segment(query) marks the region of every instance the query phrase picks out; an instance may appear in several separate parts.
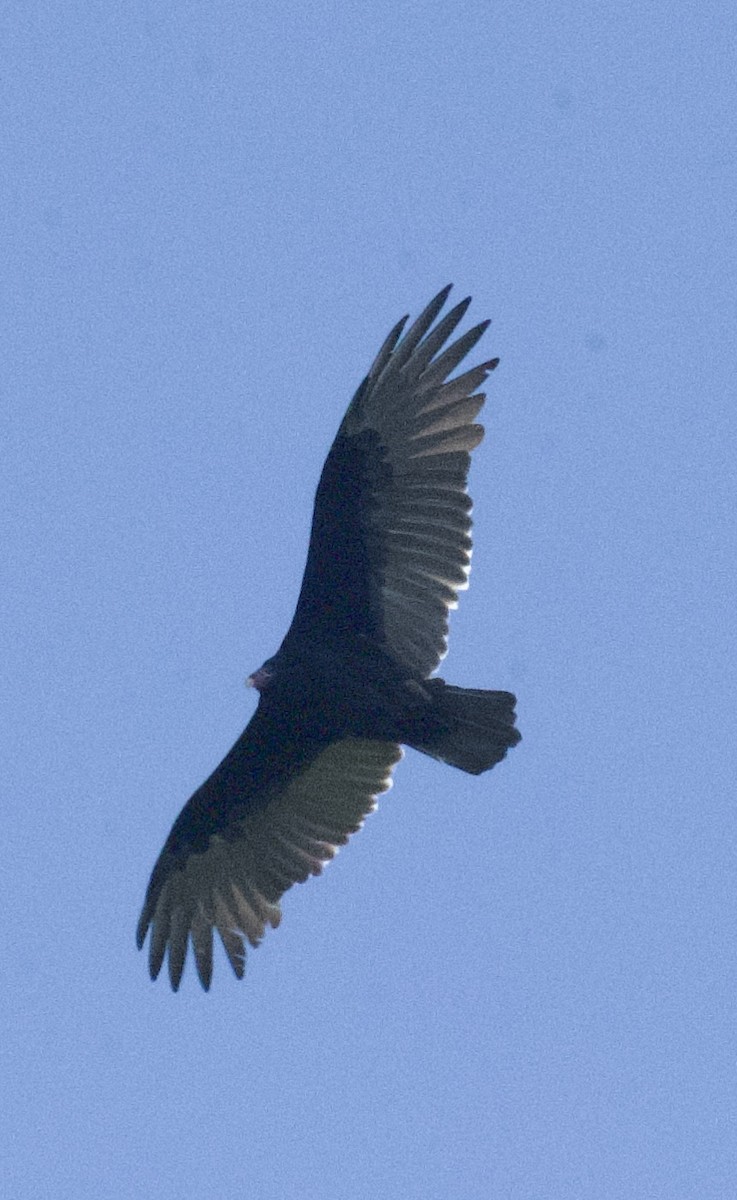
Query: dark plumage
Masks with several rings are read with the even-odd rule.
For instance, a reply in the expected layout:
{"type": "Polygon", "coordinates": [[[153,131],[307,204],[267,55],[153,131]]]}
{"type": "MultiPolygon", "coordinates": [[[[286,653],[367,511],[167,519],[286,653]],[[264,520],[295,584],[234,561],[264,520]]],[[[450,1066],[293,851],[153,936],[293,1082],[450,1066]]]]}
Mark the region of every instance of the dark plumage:
{"type": "Polygon", "coordinates": [[[137,931],[139,948],[150,930],[150,973],[156,979],[167,951],[171,987],[178,989],[190,940],[201,984],[210,988],[215,928],[237,977],[243,977],[246,941],[257,947],[267,926],[279,925],[281,895],[293,884],[318,873],[376,806],[376,797],[388,789],[403,743],[475,775],[493,767],[519,739],[511,693],[455,688],[432,676],[447,649],[448,612],[467,583],[471,550],[471,504],[466,487],[471,452],[484,434],[474,421],[486,397],[476,391],[499,360],[486,361],[448,382],[448,377],[482,336],[489,322],[479,324],[443,350],[471,302],[466,298],[432,328],[450,292],[446,287],[402,337],[406,316],[391,332],[350,405],[327,457],[317,491],[307,562],[293,622],[278,652],[250,678],[260,694],[257,710],[241,737],[177,817],[151,877],[137,931]]]}

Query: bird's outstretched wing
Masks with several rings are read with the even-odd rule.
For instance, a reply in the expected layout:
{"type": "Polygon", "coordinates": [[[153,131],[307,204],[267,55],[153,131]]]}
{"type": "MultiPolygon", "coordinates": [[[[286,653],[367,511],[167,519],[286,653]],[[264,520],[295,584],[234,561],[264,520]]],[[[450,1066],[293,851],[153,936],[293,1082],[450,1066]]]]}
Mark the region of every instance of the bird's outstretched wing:
{"type": "Polygon", "coordinates": [[[471,451],[483,438],[483,427],[474,422],[486,396],[476,391],[499,360],[487,360],[449,381],[448,377],[483,335],[489,322],[480,323],[443,350],[469,307],[470,298],[462,301],[432,328],[450,292],[450,286],[439,293],[402,337],[406,316],[390,333],[348,409],[326,461],[317,491],[307,562],[294,619],[283,644],[358,636],[377,642],[414,675],[425,678],[435,670],[447,649],[448,611],[457,606],[457,593],[467,587],[471,552],[471,502],[466,488],[471,451]]]}
{"type": "MultiPolygon", "coordinates": [[[[168,950],[168,969],[173,990],[179,987],[190,941],[202,987],[210,987],[213,962],[213,930],[217,930],[236,977],[244,976],[246,940],[253,948],[260,943],[267,925],[277,927],[281,917],[279,900],[288,887],[318,873],[376,806],[376,798],[391,786],[391,772],[403,753],[397,744],[361,739],[344,739],[324,746],[291,773],[283,769],[270,778],[261,773],[253,796],[247,788],[249,748],[259,724],[256,717],[221,765],[184,808],[167,841],[152,874],[136,935],[140,949],[150,928],[149,959],[151,978],[157,978],[168,950]]],[[[255,758],[265,759],[259,747],[254,744],[255,758]]]]}

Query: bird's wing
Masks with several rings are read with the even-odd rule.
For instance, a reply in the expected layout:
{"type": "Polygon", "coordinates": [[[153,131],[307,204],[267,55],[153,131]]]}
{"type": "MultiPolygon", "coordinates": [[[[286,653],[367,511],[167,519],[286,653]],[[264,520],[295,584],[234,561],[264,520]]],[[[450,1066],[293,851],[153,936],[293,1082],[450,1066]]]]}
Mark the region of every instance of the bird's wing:
{"type": "Polygon", "coordinates": [[[444,349],[471,302],[466,298],[432,328],[451,289],[444,288],[402,337],[406,317],[393,329],[349,407],[327,459],[317,491],[307,563],[294,620],[285,641],[357,636],[378,642],[413,674],[429,676],[447,651],[448,611],[457,606],[457,592],[467,587],[471,552],[471,502],[466,488],[471,451],[483,438],[483,427],[474,421],[486,397],[476,391],[499,360],[485,361],[448,382],[448,378],[482,336],[490,322],[482,322],[444,349]]]}
{"type": "Polygon", "coordinates": [[[376,797],[390,788],[392,770],[403,754],[397,744],[361,739],[346,739],[327,745],[297,771],[238,806],[227,793],[233,788],[223,772],[228,757],[207,783],[204,801],[197,792],[177,821],[152,874],[137,931],[139,949],[150,928],[149,959],[151,978],[157,978],[167,951],[171,986],[178,990],[190,940],[200,981],[205,989],[210,987],[213,959],[213,930],[217,930],[236,977],[243,977],[245,962],[245,939],[254,947],[260,943],[267,925],[277,927],[281,918],[279,899],[290,886],[318,873],[376,806],[376,797]]]}

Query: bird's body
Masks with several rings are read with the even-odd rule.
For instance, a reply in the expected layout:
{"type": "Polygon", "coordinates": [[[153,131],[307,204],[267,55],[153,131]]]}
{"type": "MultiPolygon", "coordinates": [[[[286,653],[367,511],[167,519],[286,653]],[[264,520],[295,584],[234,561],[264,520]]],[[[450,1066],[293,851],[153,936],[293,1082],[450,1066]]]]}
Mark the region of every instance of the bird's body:
{"type": "Polygon", "coordinates": [[[484,322],[438,354],[470,303],[464,300],[430,331],[450,289],[443,290],[400,341],[404,320],[392,331],[348,409],[326,461],[317,491],[307,563],[293,622],[278,652],[250,677],[259,694],[259,705],[244,733],[178,816],[152,875],[138,929],[139,946],[151,928],[150,969],[156,978],[168,946],[171,986],[178,988],[190,939],[202,985],[209,988],[212,969],[212,932],[216,927],[236,975],[243,975],[245,939],[257,946],[267,925],[280,920],[279,898],[290,885],[318,872],[373,808],[406,744],[475,774],[493,767],[520,738],[514,727],[514,698],[509,693],[455,688],[432,676],[447,647],[447,614],[467,580],[470,561],[470,500],[465,489],[471,450],[484,434],[473,421],[485,398],[475,391],[497,360],[482,364],[446,383],[448,376],[486,329],[484,322]]]}

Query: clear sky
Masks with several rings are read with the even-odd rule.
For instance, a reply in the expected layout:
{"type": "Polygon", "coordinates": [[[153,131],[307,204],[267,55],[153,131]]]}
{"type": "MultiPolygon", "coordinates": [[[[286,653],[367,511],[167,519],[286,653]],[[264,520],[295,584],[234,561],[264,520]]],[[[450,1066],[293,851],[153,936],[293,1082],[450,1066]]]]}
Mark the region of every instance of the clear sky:
{"type": "Polygon", "coordinates": [[[737,1195],[735,560],[736,239],[735,18],[733,3],[337,2],[14,2],[1,15],[0,521],[3,529],[2,803],[3,811],[0,1167],[12,1200],[217,1197],[221,1200],[719,1200],[737,1195]],[[378,812],[323,876],[285,896],[283,925],[252,955],[239,985],[220,956],[209,996],[188,971],[180,994],[150,982],[133,934],[150,869],[178,809],[233,742],[255,706],[244,678],[279,646],[297,598],[318,471],[345,407],[391,324],[450,281],[475,298],[470,317],[494,321],[481,346],[503,360],[489,383],[486,436],[471,471],[477,536],[471,587],[453,621],[447,679],[517,691],[523,741],[495,771],[476,779],[409,752],[378,812]]]}

